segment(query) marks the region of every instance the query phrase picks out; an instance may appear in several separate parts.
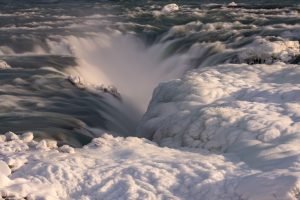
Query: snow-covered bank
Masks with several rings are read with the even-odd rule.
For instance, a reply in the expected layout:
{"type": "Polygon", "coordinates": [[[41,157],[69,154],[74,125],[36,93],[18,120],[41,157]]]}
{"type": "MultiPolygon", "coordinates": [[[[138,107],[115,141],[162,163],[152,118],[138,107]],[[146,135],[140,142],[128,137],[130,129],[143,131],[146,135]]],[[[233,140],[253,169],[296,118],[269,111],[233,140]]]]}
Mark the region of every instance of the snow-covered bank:
{"type": "Polygon", "coordinates": [[[265,172],[258,170],[253,170],[243,163],[236,160],[230,155],[218,155],[205,150],[184,148],[178,150],[160,147],[148,140],[131,137],[125,138],[112,136],[105,134],[88,145],[75,150],[69,146],[57,147],[55,142],[43,140],[39,142],[28,140],[29,133],[20,138],[10,132],[5,138],[0,141],[0,199],[18,199],[37,200],[44,199],[48,200],[71,199],[93,200],[98,199],[112,200],[117,199],[159,199],[236,200],[246,199],[253,200],[267,200],[271,199],[296,200],[299,194],[295,172],[285,173],[278,171],[265,172]]]}
{"type": "Polygon", "coordinates": [[[92,143],[74,151],[65,151],[52,145],[45,141],[37,142],[24,140],[16,138],[0,143],[0,168],[0,191],[2,198],[23,199],[93,199],[207,199],[239,199],[236,190],[240,177],[255,173],[246,168],[242,163],[232,163],[220,155],[213,155],[205,151],[198,150],[194,152],[182,151],[166,148],[162,148],[147,140],[130,137],[126,138],[114,138],[108,134],[100,138],[94,139],[92,143]]]}
{"type": "MultiPolygon", "coordinates": [[[[138,132],[143,136],[151,138],[162,146],[181,147],[194,147],[206,149],[214,153],[232,154],[246,163],[249,167],[263,172],[261,176],[251,176],[245,180],[249,187],[255,187],[254,193],[249,192],[247,187],[240,186],[248,195],[249,199],[287,199],[279,196],[264,198],[260,192],[268,194],[287,191],[289,187],[295,191],[299,191],[300,163],[299,148],[300,134],[300,80],[300,69],[298,65],[286,65],[282,63],[278,63],[271,65],[253,65],[241,64],[237,65],[229,64],[195,70],[187,73],[183,78],[161,84],[154,92],[152,100],[138,132]],[[263,179],[268,176],[272,183],[271,185],[265,185],[263,179]]],[[[291,195],[288,199],[294,199],[299,198],[291,195]]]]}

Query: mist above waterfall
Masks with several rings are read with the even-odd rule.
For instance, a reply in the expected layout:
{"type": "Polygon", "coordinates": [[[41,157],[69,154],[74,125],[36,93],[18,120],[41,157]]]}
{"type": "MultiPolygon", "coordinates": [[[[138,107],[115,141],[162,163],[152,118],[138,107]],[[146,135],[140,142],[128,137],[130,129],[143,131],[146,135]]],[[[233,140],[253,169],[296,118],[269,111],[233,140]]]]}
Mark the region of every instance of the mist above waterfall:
{"type": "Polygon", "coordinates": [[[67,39],[71,48],[71,52],[78,58],[78,67],[70,69],[69,73],[74,74],[78,73],[86,82],[93,84],[100,85],[102,84],[115,86],[121,94],[123,100],[127,103],[133,104],[137,109],[141,115],[146,109],[152,94],[153,90],[160,82],[165,81],[179,77],[186,69],[185,60],[180,57],[171,57],[167,59],[162,59],[166,46],[166,44],[161,43],[148,47],[140,40],[133,35],[124,35],[118,34],[111,36],[99,33],[98,35],[85,38],[71,37],[67,39]]]}

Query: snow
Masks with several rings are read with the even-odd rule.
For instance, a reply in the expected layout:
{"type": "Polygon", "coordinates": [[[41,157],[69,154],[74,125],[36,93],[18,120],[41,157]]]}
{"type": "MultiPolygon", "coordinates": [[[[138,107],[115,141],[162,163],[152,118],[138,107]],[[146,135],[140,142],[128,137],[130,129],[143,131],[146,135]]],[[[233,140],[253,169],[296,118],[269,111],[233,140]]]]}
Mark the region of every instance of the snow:
{"type": "Polygon", "coordinates": [[[240,62],[246,62],[250,64],[258,63],[262,63],[271,64],[277,61],[281,61],[287,63],[288,63],[292,61],[297,58],[296,57],[300,55],[300,45],[299,41],[290,41],[286,40],[272,41],[266,40],[268,39],[258,37],[250,44],[244,47],[238,55],[240,62]]]}
{"type": "Polygon", "coordinates": [[[154,92],[152,100],[143,120],[140,133],[148,138],[152,138],[161,144],[170,145],[178,144],[177,146],[199,147],[220,152],[228,151],[234,142],[244,139],[248,140],[252,139],[260,142],[277,143],[276,139],[291,134],[299,133],[299,117],[300,83],[297,77],[300,75],[300,69],[295,65],[286,65],[278,63],[273,65],[266,65],[228,64],[196,70],[187,73],[184,78],[161,84],[154,92]],[[175,125],[177,121],[181,121],[181,125],[175,125]]]}
{"type": "Polygon", "coordinates": [[[21,138],[24,142],[28,142],[27,143],[32,141],[34,137],[32,132],[24,132],[26,133],[22,134],[21,138]]]}
{"type": "Polygon", "coordinates": [[[1,169],[0,174],[1,183],[0,188],[0,194],[4,197],[35,199],[158,199],[197,199],[201,196],[205,199],[238,199],[235,189],[242,176],[254,174],[254,171],[247,169],[241,162],[232,163],[220,155],[211,155],[208,151],[187,149],[179,150],[159,147],[154,143],[147,140],[131,137],[125,138],[115,137],[105,134],[100,138],[96,138],[88,145],[71,152],[62,152],[58,150],[71,148],[64,147],[49,149],[37,149],[22,140],[16,140],[0,143],[0,165],[1,169]],[[10,175],[8,166],[16,165],[16,163],[20,164],[10,175]]]}
{"type": "MultiPolygon", "coordinates": [[[[35,148],[41,143],[25,142],[21,140],[13,140],[5,142],[0,142],[0,193],[4,199],[9,198],[14,199],[23,198],[35,200],[40,199],[143,199],[201,199],[216,200],[220,199],[231,200],[249,199],[253,200],[282,199],[295,199],[299,195],[298,184],[298,179],[295,175],[296,172],[284,173],[271,171],[265,172],[253,169],[229,155],[218,155],[203,149],[178,148],[178,150],[160,146],[148,140],[133,137],[123,138],[105,134],[101,137],[94,139],[90,144],[75,150],[68,146],[40,149],[35,148]]],[[[42,140],[45,145],[46,141],[42,140]]]]}
{"type": "Polygon", "coordinates": [[[173,3],[169,4],[168,4],[163,7],[161,11],[166,14],[166,13],[175,12],[173,11],[178,11],[179,10],[179,6],[177,4],[173,3]]]}
{"type": "Polygon", "coordinates": [[[71,153],[71,154],[75,153],[75,152],[74,148],[73,148],[68,145],[63,145],[63,146],[59,148],[60,152],[67,153],[71,153]]]}
{"type": "Polygon", "coordinates": [[[233,7],[237,6],[237,3],[236,2],[232,2],[227,5],[233,7]]]}
{"type": "Polygon", "coordinates": [[[5,134],[6,138],[8,141],[11,140],[16,140],[20,138],[14,133],[12,132],[8,132],[6,133],[5,134]]]}
{"type": "Polygon", "coordinates": [[[9,64],[6,64],[8,63],[3,60],[0,60],[0,69],[7,69],[11,68],[9,64]]]}
{"type": "Polygon", "coordinates": [[[7,176],[9,176],[11,174],[11,170],[5,162],[0,160],[0,170],[2,174],[2,175],[7,176]]]}
{"type": "Polygon", "coordinates": [[[176,148],[185,147],[205,149],[213,153],[225,155],[229,154],[242,161],[253,170],[258,170],[262,173],[253,175],[243,180],[244,186],[240,183],[238,190],[244,195],[242,199],[294,199],[299,188],[300,157],[298,153],[300,149],[299,145],[300,135],[300,83],[299,79],[300,69],[297,65],[287,65],[279,62],[272,65],[262,64],[258,65],[236,64],[227,64],[190,71],[183,78],[160,84],[155,90],[151,102],[139,128],[139,135],[152,139],[160,145],[176,148]],[[273,197],[269,196],[276,193],[273,197]]]}
{"type": "Polygon", "coordinates": [[[179,6],[177,4],[173,3],[169,4],[168,4],[164,6],[163,7],[160,11],[155,10],[154,12],[153,10],[153,15],[158,17],[159,16],[169,14],[179,10],[179,6]]]}

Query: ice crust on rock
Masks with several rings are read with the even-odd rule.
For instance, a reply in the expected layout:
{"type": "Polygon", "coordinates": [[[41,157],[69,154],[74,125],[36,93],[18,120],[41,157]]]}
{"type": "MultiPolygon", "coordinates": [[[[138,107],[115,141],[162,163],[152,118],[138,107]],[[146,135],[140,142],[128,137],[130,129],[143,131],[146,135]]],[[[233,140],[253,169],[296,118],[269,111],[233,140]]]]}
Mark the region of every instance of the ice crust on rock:
{"type": "MultiPolygon", "coordinates": [[[[59,149],[38,149],[20,139],[12,140],[0,143],[0,193],[4,199],[8,197],[15,199],[51,199],[55,200],[72,199],[84,200],[89,199],[177,199],[238,200],[242,199],[257,200],[281,199],[286,200],[296,200],[299,194],[297,165],[293,166],[294,171],[288,172],[284,169],[267,171],[251,168],[231,154],[218,155],[203,149],[179,148],[178,150],[165,147],[160,147],[154,142],[144,139],[133,137],[123,138],[104,134],[101,138],[96,138],[89,144],[72,152],[72,156],[61,149],[70,149],[70,146],[64,146],[59,149]],[[8,166],[14,171],[11,175],[8,166]]],[[[48,143],[43,140],[44,146],[48,143]]]]}
{"type": "Polygon", "coordinates": [[[184,78],[161,84],[154,92],[153,97],[147,112],[144,117],[140,132],[142,135],[153,139],[161,144],[179,146],[200,147],[221,152],[227,151],[235,142],[244,139],[250,140],[251,139],[266,143],[276,143],[280,137],[290,134],[299,133],[299,117],[300,83],[298,78],[300,71],[297,65],[283,65],[279,64],[269,65],[249,65],[245,64],[239,65],[228,64],[196,70],[187,73],[184,78]],[[181,123],[176,125],[179,120],[181,123]]]}
{"type": "Polygon", "coordinates": [[[173,3],[169,4],[168,4],[164,6],[163,7],[160,11],[153,11],[153,15],[155,16],[159,16],[168,14],[179,10],[179,6],[177,4],[173,3]]]}
{"type": "Polygon", "coordinates": [[[27,132],[21,135],[21,138],[24,142],[28,142],[27,143],[32,141],[34,137],[33,133],[31,132],[27,132]]]}
{"type": "Polygon", "coordinates": [[[173,3],[169,4],[168,4],[163,7],[161,11],[165,14],[172,12],[177,11],[179,10],[179,6],[177,4],[173,3]]]}
{"type": "Polygon", "coordinates": [[[6,136],[4,135],[0,135],[0,142],[5,142],[6,140],[6,136]]]}
{"type": "Polygon", "coordinates": [[[6,133],[5,132],[6,140],[18,140],[19,138],[19,136],[14,133],[10,131],[6,133]]]}
{"type": "Polygon", "coordinates": [[[0,60],[0,70],[3,69],[8,69],[12,67],[9,65],[9,63],[8,65],[6,61],[2,60],[0,60]]]}
{"type": "Polygon", "coordinates": [[[68,153],[72,154],[75,153],[74,147],[73,149],[72,147],[68,145],[64,145],[58,149],[60,150],[60,151],[64,153],[68,153]]]}
{"type": "Polygon", "coordinates": [[[237,6],[237,3],[236,2],[232,2],[227,5],[233,7],[237,6]]]}
{"type": "Polygon", "coordinates": [[[90,92],[95,92],[101,91],[101,92],[110,94],[116,98],[122,100],[121,95],[118,91],[116,87],[112,85],[106,86],[102,84],[103,85],[96,85],[85,82],[83,78],[79,76],[71,75],[66,79],[75,86],[80,89],[88,89],[92,91],[90,92]]]}
{"type": "Polygon", "coordinates": [[[236,64],[227,64],[199,69],[187,73],[183,78],[160,84],[155,90],[151,102],[139,128],[139,133],[143,136],[151,139],[163,146],[176,147],[194,147],[208,150],[213,153],[230,154],[235,156],[253,169],[261,170],[261,174],[252,175],[245,179],[245,186],[239,186],[246,199],[276,199],[269,194],[276,193],[281,193],[280,199],[296,199],[295,194],[299,190],[300,164],[299,148],[300,134],[300,80],[300,69],[298,65],[287,65],[283,63],[279,63],[271,65],[262,64],[258,65],[236,64]]]}
{"type": "Polygon", "coordinates": [[[9,167],[4,161],[0,160],[0,175],[9,176],[11,173],[11,169],[9,167]]]}
{"type": "MultiPolygon", "coordinates": [[[[242,184],[244,178],[249,179],[259,171],[249,169],[246,165],[237,161],[233,162],[221,155],[212,154],[204,150],[188,149],[178,150],[160,147],[148,140],[133,137],[123,138],[105,134],[101,137],[94,139],[91,143],[73,152],[72,156],[54,149],[46,151],[32,147],[21,139],[4,142],[0,142],[0,160],[7,160],[7,165],[4,161],[0,161],[0,193],[4,199],[8,197],[15,199],[62,199],[106,199],[110,200],[117,199],[202,199],[215,200],[219,199],[230,200],[238,199],[245,194],[238,193],[248,186],[247,180],[242,184]],[[10,174],[8,166],[12,166],[14,173],[10,174]],[[17,163],[19,167],[13,167],[17,163]],[[237,186],[241,189],[236,190],[237,186]]],[[[284,193],[282,197],[288,194],[284,193]]]]}
{"type": "MultiPolygon", "coordinates": [[[[210,154],[206,151],[198,150],[178,150],[160,147],[148,140],[131,137],[126,138],[116,137],[104,134],[101,138],[97,138],[83,148],[78,149],[71,155],[52,149],[46,151],[38,150],[21,140],[14,140],[0,143],[0,160],[8,160],[11,166],[18,161],[19,165],[12,174],[0,172],[0,193],[4,198],[8,196],[14,199],[64,199],[106,199],[110,200],[117,199],[196,199],[201,196],[206,199],[222,199],[227,200],[238,199],[235,189],[243,176],[250,175],[256,173],[239,162],[233,163],[221,155],[210,154]]],[[[7,168],[7,164],[3,163],[3,168],[7,168]]]]}
{"type": "Polygon", "coordinates": [[[288,63],[292,61],[298,57],[296,56],[300,56],[300,45],[299,41],[288,41],[282,40],[274,41],[270,41],[264,38],[258,38],[253,41],[253,42],[242,49],[238,55],[239,61],[240,62],[244,62],[250,64],[258,64],[262,63],[271,64],[279,61],[281,62],[288,63]]]}

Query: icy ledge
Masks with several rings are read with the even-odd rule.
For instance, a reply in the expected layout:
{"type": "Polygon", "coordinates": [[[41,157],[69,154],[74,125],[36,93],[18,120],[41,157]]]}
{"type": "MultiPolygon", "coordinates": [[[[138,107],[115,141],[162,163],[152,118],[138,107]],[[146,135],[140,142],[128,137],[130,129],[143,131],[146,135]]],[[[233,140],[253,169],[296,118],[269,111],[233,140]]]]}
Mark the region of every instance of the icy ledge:
{"type": "Polygon", "coordinates": [[[270,195],[267,199],[300,199],[299,195],[286,197],[278,196],[277,191],[281,191],[283,195],[293,187],[295,191],[299,191],[300,163],[300,103],[300,69],[298,65],[287,65],[278,63],[271,65],[240,65],[229,64],[201,69],[187,73],[183,78],[160,84],[155,90],[150,104],[139,129],[140,135],[151,139],[163,146],[176,147],[194,147],[225,155],[230,154],[237,157],[253,169],[263,171],[261,178],[251,176],[244,181],[252,187],[259,186],[252,194],[244,188],[249,195],[247,199],[264,199],[260,196],[262,191],[270,195]],[[262,180],[268,176],[274,184],[264,185],[262,180]],[[283,178],[276,182],[276,177],[283,178]]]}
{"type": "Polygon", "coordinates": [[[238,55],[236,62],[240,63],[257,64],[265,63],[266,64],[272,64],[279,61],[286,63],[294,63],[299,62],[300,54],[300,41],[292,41],[280,40],[277,37],[277,41],[270,41],[264,38],[258,37],[250,44],[241,49],[238,55]]]}
{"type": "Polygon", "coordinates": [[[162,15],[166,15],[174,12],[179,10],[179,6],[177,4],[173,3],[169,4],[168,4],[164,6],[163,7],[160,11],[153,11],[153,15],[157,17],[162,15]]]}
{"type": "Polygon", "coordinates": [[[255,173],[249,170],[241,163],[233,163],[225,160],[224,156],[212,155],[205,151],[192,152],[175,150],[167,148],[162,148],[147,140],[130,137],[126,138],[115,138],[109,135],[104,135],[100,138],[94,139],[92,143],[80,149],[74,149],[68,146],[58,148],[54,142],[43,140],[39,142],[32,141],[32,135],[26,133],[20,137],[10,132],[0,140],[0,196],[4,199],[25,199],[29,200],[38,199],[56,200],[61,199],[104,199],[108,200],[119,199],[196,199],[200,196],[206,199],[238,199],[236,192],[237,185],[241,177],[255,173]]]}
{"type": "Polygon", "coordinates": [[[10,131],[5,136],[1,136],[0,145],[0,199],[53,200],[73,199],[84,200],[107,199],[105,200],[126,199],[172,199],[239,200],[243,199],[260,200],[279,199],[284,200],[291,199],[296,200],[299,192],[296,186],[297,181],[293,174],[275,173],[249,169],[244,163],[235,161],[231,158],[210,153],[204,150],[188,149],[177,149],[163,148],[148,140],[131,137],[125,138],[115,137],[105,134],[101,137],[93,140],[90,144],[79,149],[74,149],[68,146],[58,148],[55,142],[50,140],[34,141],[31,133],[26,133],[19,137],[10,131]]]}
{"type": "Polygon", "coordinates": [[[10,69],[11,67],[12,66],[8,65],[6,61],[2,60],[0,60],[0,70],[6,69],[10,69]]]}

